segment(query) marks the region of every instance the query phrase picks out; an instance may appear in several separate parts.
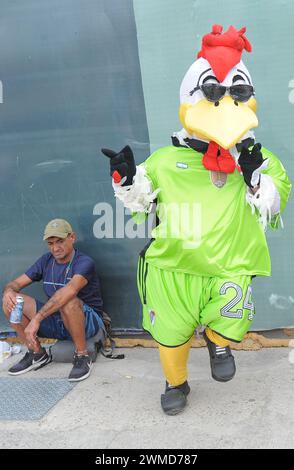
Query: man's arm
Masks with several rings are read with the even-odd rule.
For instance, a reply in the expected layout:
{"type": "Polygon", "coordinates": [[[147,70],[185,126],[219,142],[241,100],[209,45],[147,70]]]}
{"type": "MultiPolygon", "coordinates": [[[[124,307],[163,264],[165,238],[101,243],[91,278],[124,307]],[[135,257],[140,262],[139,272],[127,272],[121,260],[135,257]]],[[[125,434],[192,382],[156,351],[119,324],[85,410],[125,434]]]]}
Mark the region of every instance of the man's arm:
{"type": "Polygon", "coordinates": [[[65,286],[58,290],[37,313],[32,319],[27,327],[26,326],[25,332],[28,342],[32,344],[32,345],[36,345],[36,336],[40,326],[40,322],[63,307],[67,303],[75,297],[76,297],[78,293],[88,282],[83,276],[79,275],[74,275],[70,282],[65,286]]]}
{"type": "Polygon", "coordinates": [[[3,290],[3,294],[8,290],[12,290],[17,293],[18,292],[25,287],[32,283],[32,281],[26,274],[22,274],[22,275],[15,279],[9,282],[4,286],[3,290]]]}
{"type": "Polygon", "coordinates": [[[83,276],[75,274],[72,278],[70,282],[65,286],[58,290],[56,292],[37,313],[35,318],[40,322],[44,319],[60,309],[67,303],[75,297],[76,297],[78,293],[88,282],[83,276]]]}
{"type": "Polygon", "coordinates": [[[26,274],[22,274],[22,275],[6,284],[4,287],[3,292],[3,304],[7,307],[9,311],[12,311],[13,309],[16,305],[16,296],[18,292],[19,292],[25,287],[29,285],[33,282],[26,274]]]}

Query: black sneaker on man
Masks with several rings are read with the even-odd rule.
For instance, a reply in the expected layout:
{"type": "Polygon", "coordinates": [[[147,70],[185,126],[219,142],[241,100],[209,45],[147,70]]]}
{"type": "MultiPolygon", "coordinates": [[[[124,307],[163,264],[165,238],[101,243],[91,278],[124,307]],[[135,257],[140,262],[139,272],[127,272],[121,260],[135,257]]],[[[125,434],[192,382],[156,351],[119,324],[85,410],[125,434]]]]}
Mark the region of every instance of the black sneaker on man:
{"type": "Polygon", "coordinates": [[[92,361],[89,355],[80,355],[80,356],[75,354],[73,362],[73,367],[70,373],[68,378],[70,382],[74,382],[83,380],[87,378],[90,374],[92,366],[92,361]]]}
{"type": "Polygon", "coordinates": [[[229,381],[234,377],[236,370],[235,362],[229,346],[223,347],[217,345],[210,340],[204,330],[203,336],[207,344],[208,349],[210,357],[211,372],[212,376],[216,381],[225,382],[229,381]]]}
{"type": "Polygon", "coordinates": [[[16,364],[11,367],[7,372],[11,375],[18,375],[23,374],[31,370],[37,370],[52,362],[52,355],[49,349],[49,355],[44,348],[40,353],[37,353],[32,350],[28,350],[22,359],[16,364]]]}
{"type": "Polygon", "coordinates": [[[165,393],[161,395],[161,405],[164,412],[169,415],[175,415],[181,412],[185,407],[187,402],[187,398],[186,398],[190,391],[190,388],[186,380],[183,384],[176,386],[171,386],[166,381],[166,386],[165,393]]]}

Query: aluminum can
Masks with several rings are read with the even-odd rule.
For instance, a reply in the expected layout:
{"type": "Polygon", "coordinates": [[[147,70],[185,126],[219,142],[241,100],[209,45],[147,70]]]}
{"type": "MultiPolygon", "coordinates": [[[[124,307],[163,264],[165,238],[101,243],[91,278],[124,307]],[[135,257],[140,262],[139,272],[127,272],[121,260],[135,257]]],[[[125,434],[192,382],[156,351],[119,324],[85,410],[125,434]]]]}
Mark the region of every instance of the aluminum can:
{"type": "Polygon", "coordinates": [[[16,295],[16,305],[14,309],[12,311],[10,315],[10,323],[17,324],[21,323],[22,322],[23,308],[24,301],[23,297],[18,295],[17,297],[16,295]]]}

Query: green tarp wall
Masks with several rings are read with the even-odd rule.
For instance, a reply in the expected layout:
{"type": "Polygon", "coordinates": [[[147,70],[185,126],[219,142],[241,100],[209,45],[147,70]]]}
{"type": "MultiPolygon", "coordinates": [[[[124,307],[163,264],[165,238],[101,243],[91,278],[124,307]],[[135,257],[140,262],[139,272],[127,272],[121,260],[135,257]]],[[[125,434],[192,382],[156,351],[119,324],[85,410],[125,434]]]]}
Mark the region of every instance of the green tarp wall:
{"type": "MultiPolygon", "coordinates": [[[[102,281],[105,309],[112,315],[115,328],[137,329],[141,327],[141,310],[136,287],[136,262],[139,251],[147,241],[133,231],[133,239],[124,237],[117,228],[122,216],[125,224],[132,222],[121,206],[115,205],[107,160],[100,155],[99,148],[108,146],[118,150],[128,143],[133,147],[137,162],[141,162],[155,149],[170,143],[170,134],[181,127],[178,119],[179,89],[182,78],[198,52],[202,35],[210,31],[213,23],[247,27],[247,36],[253,45],[253,53],[244,55],[244,60],[251,73],[256,90],[260,125],[256,132],[257,139],[281,158],[292,180],[294,175],[293,151],[294,145],[294,57],[292,52],[294,5],[291,1],[237,1],[147,0],[13,0],[0,0],[1,12],[0,22],[1,94],[0,112],[1,122],[0,145],[0,232],[1,286],[24,271],[46,248],[41,239],[43,227],[50,218],[63,217],[70,220],[78,235],[78,247],[94,258],[102,281]],[[104,210],[104,203],[112,205],[114,221],[114,237],[108,227],[113,215],[104,210]],[[104,216],[106,238],[98,238],[101,221],[104,216]]],[[[292,197],[283,217],[285,229],[267,233],[272,257],[272,277],[254,279],[254,296],[257,313],[253,329],[269,329],[294,325],[293,254],[294,229],[292,197]]],[[[42,299],[41,286],[35,285],[26,291],[42,299]]],[[[9,326],[1,318],[0,331],[9,326]]]]}

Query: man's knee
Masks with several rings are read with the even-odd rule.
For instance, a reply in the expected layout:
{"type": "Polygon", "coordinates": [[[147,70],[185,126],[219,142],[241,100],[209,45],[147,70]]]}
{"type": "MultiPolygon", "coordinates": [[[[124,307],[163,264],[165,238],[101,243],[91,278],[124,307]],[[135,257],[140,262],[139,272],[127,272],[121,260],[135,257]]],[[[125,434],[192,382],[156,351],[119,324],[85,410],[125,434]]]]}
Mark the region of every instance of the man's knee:
{"type": "Polygon", "coordinates": [[[24,302],[23,309],[23,313],[28,319],[32,319],[36,313],[37,311],[37,306],[36,301],[34,298],[24,294],[20,294],[23,298],[24,302]]]}
{"type": "Polygon", "coordinates": [[[82,303],[81,300],[76,297],[73,298],[73,299],[69,301],[61,308],[60,309],[61,314],[67,316],[72,315],[74,311],[83,311],[82,307],[82,303]]]}
{"type": "MultiPolygon", "coordinates": [[[[27,318],[32,319],[33,317],[36,313],[36,303],[35,299],[27,295],[21,293],[20,295],[22,296],[24,301],[23,308],[23,313],[27,318]]],[[[6,304],[5,306],[3,302],[2,304],[2,309],[5,316],[9,319],[10,317],[11,312],[8,308],[6,304]]]]}

